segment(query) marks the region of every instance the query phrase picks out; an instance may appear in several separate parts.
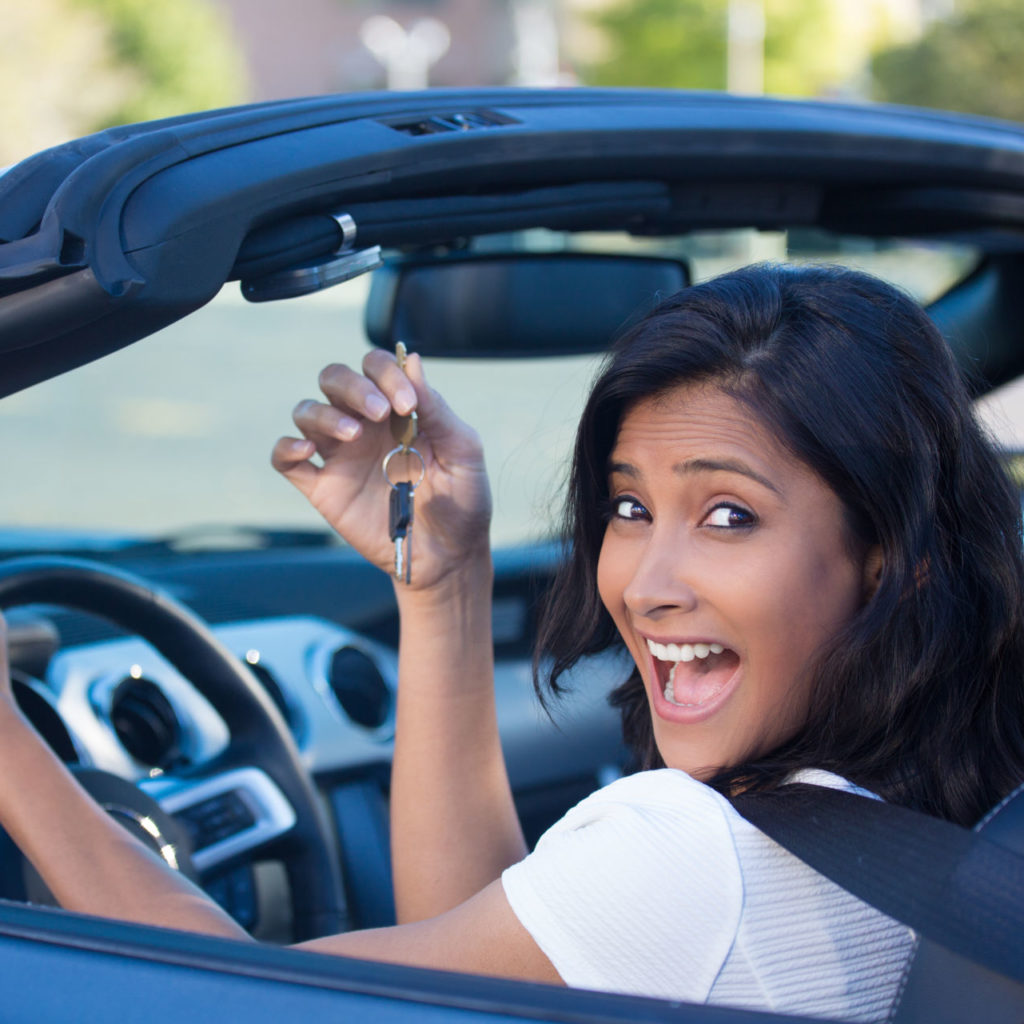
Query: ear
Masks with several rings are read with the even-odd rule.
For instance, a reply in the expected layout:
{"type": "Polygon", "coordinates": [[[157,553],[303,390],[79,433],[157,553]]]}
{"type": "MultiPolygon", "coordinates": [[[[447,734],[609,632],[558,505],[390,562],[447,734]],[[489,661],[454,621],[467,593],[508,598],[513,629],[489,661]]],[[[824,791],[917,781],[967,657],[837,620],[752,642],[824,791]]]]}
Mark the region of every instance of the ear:
{"type": "Polygon", "coordinates": [[[865,602],[869,601],[873,596],[880,582],[883,566],[883,559],[880,545],[873,545],[867,550],[864,560],[863,578],[864,596],[865,602]]]}

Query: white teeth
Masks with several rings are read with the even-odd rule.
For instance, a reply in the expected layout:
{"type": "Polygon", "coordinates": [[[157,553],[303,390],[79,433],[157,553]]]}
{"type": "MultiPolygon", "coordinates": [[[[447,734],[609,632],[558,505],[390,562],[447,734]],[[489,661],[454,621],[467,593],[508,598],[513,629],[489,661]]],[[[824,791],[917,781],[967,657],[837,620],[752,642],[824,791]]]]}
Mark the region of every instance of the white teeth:
{"type": "Polygon", "coordinates": [[[720,643],[660,644],[647,639],[647,645],[652,655],[659,660],[673,662],[664,691],[664,696],[668,702],[681,707],[701,707],[711,695],[703,701],[694,703],[679,702],[675,699],[674,681],[679,662],[692,662],[695,658],[703,660],[712,655],[722,654],[725,649],[720,643]]]}
{"type": "Polygon", "coordinates": [[[705,659],[711,654],[721,654],[724,650],[723,645],[716,643],[676,644],[661,644],[648,640],[647,645],[654,657],[663,661],[682,662],[692,662],[694,658],[705,659]]]}

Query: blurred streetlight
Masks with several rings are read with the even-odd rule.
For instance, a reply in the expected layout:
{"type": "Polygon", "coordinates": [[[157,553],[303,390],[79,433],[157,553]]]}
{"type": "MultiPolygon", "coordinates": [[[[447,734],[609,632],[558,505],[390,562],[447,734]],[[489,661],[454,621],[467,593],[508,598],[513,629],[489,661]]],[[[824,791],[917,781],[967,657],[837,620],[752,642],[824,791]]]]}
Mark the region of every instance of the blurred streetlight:
{"type": "Polygon", "coordinates": [[[955,0],[920,0],[920,9],[922,22],[926,23],[939,20],[943,20],[953,15],[955,11],[955,0]]]}
{"type": "Polygon", "coordinates": [[[378,15],[365,19],[360,28],[360,39],[386,70],[388,90],[413,90],[427,88],[430,68],[449,50],[450,34],[448,27],[436,18],[417,19],[408,31],[390,16],[378,15]]]}
{"type": "Polygon", "coordinates": [[[512,9],[514,32],[516,42],[513,55],[514,79],[517,85],[546,87],[565,84],[560,69],[558,24],[555,13],[549,0],[515,0],[512,9]]]}
{"type": "Polygon", "coordinates": [[[729,0],[728,6],[727,49],[727,91],[738,94],[761,95],[764,91],[764,60],[765,18],[762,0],[729,0]]]}

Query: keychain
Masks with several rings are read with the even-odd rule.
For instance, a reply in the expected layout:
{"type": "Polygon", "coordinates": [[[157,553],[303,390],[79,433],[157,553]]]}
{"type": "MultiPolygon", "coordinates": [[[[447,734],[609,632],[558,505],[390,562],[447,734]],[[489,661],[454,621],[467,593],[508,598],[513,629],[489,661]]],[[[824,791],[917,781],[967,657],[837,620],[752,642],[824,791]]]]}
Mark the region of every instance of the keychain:
{"type": "MultiPolygon", "coordinates": [[[[382,467],[383,474],[391,489],[389,497],[389,536],[394,545],[394,578],[408,584],[411,580],[411,534],[414,516],[414,492],[425,477],[426,469],[422,455],[413,445],[418,434],[418,424],[416,411],[404,416],[392,411],[390,426],[396,446],[384,456],[382,467]],[[410,480],[393,481],[388,469],[395,456],[415,457],[420,462],[420,474],[415,483],[410,480]]],[[[396,358],[399,368],[404,369],[407,352],[404,344],[400,341],[396,347],[396,358]]]]}

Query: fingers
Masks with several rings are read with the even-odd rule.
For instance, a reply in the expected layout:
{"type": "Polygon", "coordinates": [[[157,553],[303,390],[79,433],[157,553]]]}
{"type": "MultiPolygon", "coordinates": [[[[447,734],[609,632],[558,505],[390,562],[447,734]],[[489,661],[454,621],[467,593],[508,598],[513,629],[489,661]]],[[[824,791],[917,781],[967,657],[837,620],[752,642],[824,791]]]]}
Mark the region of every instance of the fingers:
{"type": "Polygon", "coordinates": [[[318,469],[309,461],[316,450],[316,446],[311,440],[282,437],[276,442],[271,455],[271,463],[273,467],[300,490],[308,499],[311,495],[317,481],[318,469]]]}
{"type": "MultiPolygon", "coordinates": [[[[365,438],[365,444],[358,447],[361,454],[392,443],[390,433],[383,428],[393,410],[403,416],[415,409],[418,415],[420,437],[438,454],[437,444],[457,457],[475,436],[455,415],[441,396],[427,384],[421,358],[415,353],[408,356],[404,368],[400,368],[393,353],[373,348],[364,358],[361,373],[346,365],[332,364],[320,372],[319,383],[327,402],[303,401],[293,411],[294,423],[302,435],[314,443],[317,452],[326,460],[347,450],[347,444],[365,438]]],[[[290,459],[287,447],[275,450],[274,459],[283,460],[293,480],[309,478],[305,470],[292,473],[294,467],[310,457],[290,459]]]]}
{"type": "Polygon", "coordinates": [[[392,409],[401,415],[406,415],[417,407],[418,397],[415,389],[405,371],[398,365],[395,355],[391,352],[379,349],[373,349],[363,358],[362,369],[366,378],[375,388],[375,395],[381,396],[388,404],[388,413],[392,409]]]}
{"type": "Polygon", "coordinates": [[[309,400],[305,400],[297,404],[293,411],[293,422],[305,437],[313,441],[322,452],[327,447],[330,440],[353,441],[362,433],[362,422],[354,416],[334,406],[309,400]]]}
{"type": "Polygon", "coordinates": [[[304,438],[282,437],[274,446],[271,456],[271,465],[309,498],[313,495],[321,470],[309,460],[317,453],[326,460],[340,452],[342,444],[360,439],[366,431],[366,424],[380,424],[388,419],[392,408],[407,412],[416,406],[416,392],[389,352],[370,352],[364,362],[365,376],[342,364],[332,364],[320,372],[319,383],[328,403],[309,400],[300,401],[293,411],[293,422],[304,438]]]}
{"type": "MultiPolygon", "coordinates": [[[[372,349],[363,359],[361,374],[344,365],[334,364],[325,368],[319,378],[320,387],[334,408],[344,416],[381,422],[394,410],[404,416],[416,408],[421,417],[442,416],[448,409],[426,383],[420,358],[414,353],[408,357],[404,370],[399,367],[393,353],[380,349],[372,349]]],[[[331,429],[330,417],[322,413],[317,426],[327,434],[352,439],[331,429]]]]}
{"type": "Polygon", "coordinates": [[[422,360],[418,354],[414,353],[407,357],[405,373],[415,389],[420,430],[436,441],[448,436],[453,430],[462,425],[440,394],[428,385],[425,376],[422,360]]]}
{"type": "Polygon", "coordinates": [[[326,367],[321,373],[319,379],[320,388],[333,406],[341,412],[358,420],[363,419],[378,423],[386,419],[393,408],[404,415],[416,407],[416,394],[407,377],[397,365],[393,355],[380,350],[373,350],[364,358],[362,375],[345,365],[335,364],[326,367]]]}

